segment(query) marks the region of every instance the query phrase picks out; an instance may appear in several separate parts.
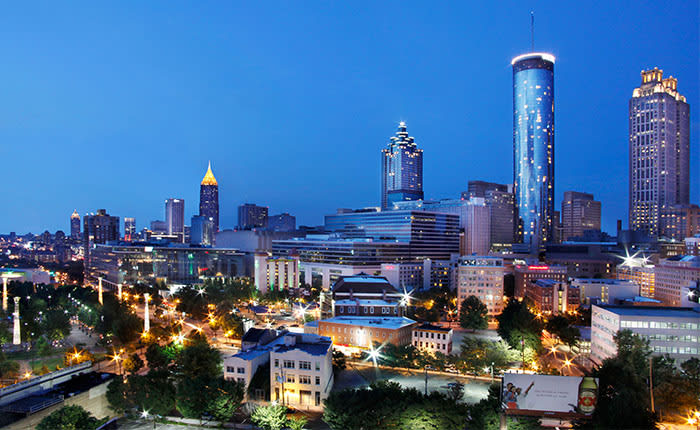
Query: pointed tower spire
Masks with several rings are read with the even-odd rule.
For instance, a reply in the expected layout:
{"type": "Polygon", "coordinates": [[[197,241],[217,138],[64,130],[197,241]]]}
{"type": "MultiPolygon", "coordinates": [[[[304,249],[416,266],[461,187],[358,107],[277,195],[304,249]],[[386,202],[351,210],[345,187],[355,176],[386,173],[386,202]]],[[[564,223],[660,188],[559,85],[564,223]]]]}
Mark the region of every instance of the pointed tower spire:
{"type": "Polygon", "coordinates": [[[213,174],[211,167],[211,163],[209,160],[208,169],[201,183],[201,185],[218,185],[218,184],[213,174]]]}

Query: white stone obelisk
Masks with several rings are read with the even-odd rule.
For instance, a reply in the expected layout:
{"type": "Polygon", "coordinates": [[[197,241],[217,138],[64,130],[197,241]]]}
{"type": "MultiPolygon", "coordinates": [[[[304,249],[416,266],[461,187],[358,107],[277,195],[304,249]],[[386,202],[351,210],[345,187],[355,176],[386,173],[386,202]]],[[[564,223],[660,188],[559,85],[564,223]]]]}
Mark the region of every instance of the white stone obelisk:
{"type": "Polygon", "coordinates": [[[150,325],[149,308],[148,303],[150,298],[150,294],[148,293],[144,293],[144,333],[146,333],[150,331],[150,325]]]}
{"type": "Polygon", "coordinates": [[[117,284],[118,292],[118,298],[120,302],[122,299],[122,284],[120,283],[117,284]]]}
{"type": "Polygon", "coordinates": [[[13,331],[13,344],[18,346],[21,342],[20,327],[20,320],[19,305],[20,297],[14,297],[14,304],[15,302],[14,309],[13,318],[14,322],[13,331]]]}
{"type": "Polygon", "coordinates": [[[102,279],[100,276],[98,279],[98,300],[101,305],[103,305],[103,294],[102,279]]]}

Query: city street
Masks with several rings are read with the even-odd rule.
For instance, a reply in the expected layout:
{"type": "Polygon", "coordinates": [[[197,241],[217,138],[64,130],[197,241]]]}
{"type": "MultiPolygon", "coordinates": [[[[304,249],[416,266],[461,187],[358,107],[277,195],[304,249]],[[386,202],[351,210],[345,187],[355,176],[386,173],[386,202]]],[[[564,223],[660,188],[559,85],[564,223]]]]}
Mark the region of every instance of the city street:
{"type": "MultiPolygon", "coordinates": [[[[334,391],[346,388],[354,388],[367,386],[371,383],[378,380],[388,380],[397,382],[404,387],[414,388],[421,392],[425,391],[425,373],[417,370],[411,371],[386,368],[375,368],[371,366],[358,365],[354,363],[348,363],[347,369],[340,373],[336,379],[334,386],[334,391]]],[[[436,391],[446,393],[448,389],[447,384],[451,382],[460,382],[465,383],[463,401],[470,404],[476,403],[482,399],[487,398],[490,381],[483,381],[461,375],[447,375],[428,372],[428,392],[436,391]]]]}

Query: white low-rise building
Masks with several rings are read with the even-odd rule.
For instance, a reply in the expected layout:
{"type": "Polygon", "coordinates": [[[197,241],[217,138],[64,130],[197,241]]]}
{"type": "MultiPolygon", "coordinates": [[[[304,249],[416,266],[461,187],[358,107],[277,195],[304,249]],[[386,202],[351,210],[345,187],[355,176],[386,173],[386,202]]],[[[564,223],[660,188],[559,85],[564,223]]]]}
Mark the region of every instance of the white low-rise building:
{"type": "Polygon", "coordinates": [[[322,411],[324,402],[330,394],[334,381],[332,365],[332,343],[330,338],[309,334],[286,334],[283,338],[283,343],[275,347],[270,353],[270,391],[272,400],[302,410],[322,411]]]}
{"type": "Polygon", "coordinates": [[[224,377],[229,380],[236,380],[246,386],[246,401],[262,401],[267,400],[276,401],[297,409],[323,411],[323,403],[330,393],[334,382],[332,366],[332,343],[330,338],[312,334],[286,333],[264,345],[260,345],[246,351],[224,358],[224,377]],[[270,376],[269,396],[266,395],[264,387],[256,388],[250,397],[247,392],[252,379],[259,369],[265,369],[269,362],[270,376]]]}
{"type": "Polygon", "coordinates": [[[452,329],[426,323],[414,328],[412,332],[412,345],[422,351],[433,353],[439,352],[447,355],[452,352],[452,344],[453,333],[452,329]]]}
{"type": "Polygon", "coordinates": [[[574,278],[571,282],[572,287],[578,288],[580,295],[580,304],[590,305],[591,303],[610,304],[616,304],[619,300],[629,299],[634,297],[640,295],[640,286],[634,281],[630,280],[589,278],[574,278]]]}
{"type": "Polygon", "coordinates": [[[592,310],[591,341],[591,359],[597,363],[601,363],[604,359],[615,356],[617,352],[617,347],[613,337],[621,330],[628,329],[634,333],[648,340],[654,355],[662,355],[669,354],[671,358],[675,359],[677,365],[693,357],[697,357],[700,352],[700,309],[673,307],[645,306],[631,306],[593,305],[592,310]]]}

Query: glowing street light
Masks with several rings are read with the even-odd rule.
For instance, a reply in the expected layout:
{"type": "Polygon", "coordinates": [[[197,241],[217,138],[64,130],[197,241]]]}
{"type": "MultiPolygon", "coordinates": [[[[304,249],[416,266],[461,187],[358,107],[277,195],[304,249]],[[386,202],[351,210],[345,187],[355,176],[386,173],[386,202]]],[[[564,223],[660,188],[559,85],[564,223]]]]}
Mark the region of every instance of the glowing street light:
{"type": "Polygon", "coordinates": [[[113,354],[112,359],[113,362],[114,360],[117,364],[118,370],[118,374],[120,375],[122,374],[121,369],[121,365],[120,360],[122,360],[122,358],[120,354],[115,351],[113,354]]]}
{"type": "Polygon", "coordinates": [[[374,349],[373,345],[369,344],[368,358],[364,361],[367,361],[371,359],[373,361],[374,367],[377,367],[377,360],[382,358],[380,351],[382,347],[378,347],[380,348],[374,349]]]}
{"type": "Polygon", "coordinates": [[[408,291],[406,289],[404,285],[403,288],[403,293],[401,294],[401,298],[399,304],[399,306],[409,306],[412,298],[412,294],[414,290],[408,291]]]}

